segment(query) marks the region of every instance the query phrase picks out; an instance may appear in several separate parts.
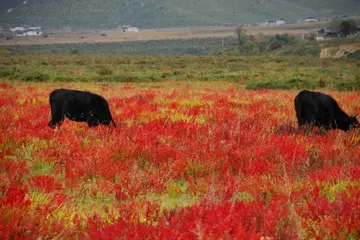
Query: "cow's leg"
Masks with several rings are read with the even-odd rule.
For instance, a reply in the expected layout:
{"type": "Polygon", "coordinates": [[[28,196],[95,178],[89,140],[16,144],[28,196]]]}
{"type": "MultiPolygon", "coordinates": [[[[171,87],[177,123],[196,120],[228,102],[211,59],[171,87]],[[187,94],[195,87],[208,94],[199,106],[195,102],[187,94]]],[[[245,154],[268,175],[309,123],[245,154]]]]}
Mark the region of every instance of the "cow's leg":
{"type": "Polygon", "coordinates": [[[59,124],[64,121],[64,107],[60,104],[51,104],[51,112],[52,118],[50,122],[48,123],[49,127],[53,128],[53,129],[55,128],[57,124],[59,124]]]}
{"type": "Polygon", "coordinates": [[[99,123],[95,121],[89,121],[88,119],[87,123],[89,127],[95,127],[99,125],[99,123]]]}
{"type": "Polygon", "coordinates": [[[305,108],[303,112],[304,119],[302,119],[302,126],[304,126],[305,131],[311,131],[316,124],[316,114],[313,110],[309,108],[305,108]]]}
{"type": "Polygon", "coordinates": [[[90,112],[87,118],[87,123],[89,127],[95,127],[99,125],[99,121],[95,115],[94,116],[93,112],[90,111],[90,112]]]}

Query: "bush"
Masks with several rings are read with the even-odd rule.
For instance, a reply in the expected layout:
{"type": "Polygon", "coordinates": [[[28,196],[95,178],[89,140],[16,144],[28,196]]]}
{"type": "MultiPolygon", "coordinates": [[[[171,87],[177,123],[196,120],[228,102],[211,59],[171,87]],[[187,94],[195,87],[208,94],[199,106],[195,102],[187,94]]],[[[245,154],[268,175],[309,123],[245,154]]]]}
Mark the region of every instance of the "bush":
{"type": "Polygon", "coordinates": [[[357,80],[350,81],[338,82],[336,83],[334,88],[339,91],[351,91],[360,90],[360,78],[355,79],[357,80]]]}
{"type": "Polygon", "coordinates": [[[267,43],[265,49],[265,51],[269,52],[275,50],[284,46],[285,45],[292,44],[296,42],[296,38],[287,34],[276,34],[276,35],[271,37],[269,41],[267,43]]]}
{"type": "Polygon", "coordinates": [[[103,81],[120,82],[128,82],[131,80],[129,79],[123,75],[102,75],[104,76],[97,77],[93,80],[98,81],[103,81]]]}
{"type": "Polygon", "coordinates": [[[0,78],[8,77],[14,74],[13,73],[13,72],[7,69],[0,69],[0,78]]]}
{"type": "Polygon", "coordinates": [[[70,52],[70,53],[75,54],[79,54],[80,52],[80,50],[78,49],[72,49],[70,52]]]}
{"type": "Polygon", "coordinates": [[[353,59],[359,59],[360,61],[360,49],[359,49],[354,52],[349,54],[347,57],[353,59]]]}
{"type": "Polygon", "coordinates": [[[104,76],[112,75],[113,74],[113,70],[111,68],[104,66],[100,68],[97,72],[99,75],[104,76]]]}
{"type": "Polygon", "coordinates": [[[40,72],[34,72],[26,74],[23,77],[24,80],[27,81],[39,81],[41,82],[46,81],[50,79],[50,76],[48,74],[40,72]]]}
{"type": "Polygon", "coordinates": [[[303,88],[310,89],[314,89],[317,87],[317,83],[315,81],[304,79],[291,79],[287,80],[283,80],[285,81],[278,80],[278,81],[274,80],[250,82],[246,84],[245,89],[251,90],[268,89],[280,89],[284,90],[297,89],[305,89],[303,88]]]}

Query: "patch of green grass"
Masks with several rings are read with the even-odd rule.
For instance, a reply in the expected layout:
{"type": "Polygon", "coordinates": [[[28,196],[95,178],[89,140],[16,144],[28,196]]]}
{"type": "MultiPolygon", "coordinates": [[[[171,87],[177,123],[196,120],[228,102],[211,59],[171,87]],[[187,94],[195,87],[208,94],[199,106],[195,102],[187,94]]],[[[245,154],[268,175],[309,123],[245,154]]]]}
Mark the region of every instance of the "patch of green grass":
{"type": "Polygon", "coordinates": [[[348,182],[344,181],[339,181],[339,182],[333,185],[334,184],[327,184],[322,187],[322,192],[323,194],[328,200],[333,201],[335,200],[336,195],[340,192],[347,192],[348,182]]]}
{"type": "Polygon", "coordinates": [[[358,49],[358,50],[348,55],[347,57],[351,59],[356,59],[360,60],[360,49],[358,49]]]}
{"type": "Polygon", "coordinates": [[[234,194],[232,198],[233,201],[245,201],[243,202],[248,203],[252,201],[253,199],[252,195],[250,193],[246,192],[241,192],[234,194]]]}
{"type": "Polygon", "coordinates": [[[34,72],[27,73],[23,75],[23,80],[31,82],[44,82],[50,80],[50,76],[46,73],[38,71],[34,71],[34,72]]]}
{"type": "Polygon", "coordinates": [[[44,205],[50,203],[51,199],[50,195],[46,193],[40,191],[32,190],[29,197],[31,201],[31,204],[30,209],[34,210],[40,205],[44,205]]]}
{"type": "Polygon", "coordinates": [[[179,207],[185,207],[193,205],[198,200],[196,196],[191,195],[186,192],[187,188],[187,183],[182,181],[177,181],[179,182],[172,182],[168,184],[168,192],[164,194],[159,194],[149,193],[145,196],[147,200],[154,201],[160,201],[161,203],[161,210],[171,210],[175,209],[179,207]]]}
{"type": "Polygon", "coordinates": [[[290,79],[288,80],[281,80],[275,81],[277,80],[259,81],[252,81],[248,83],[247,83],[245,88],[249,90],[270,89],[280,89],[284,90],[297,89],[315,89],[317,86],[316,82],[314,81],[303,79],[290,79]]]}
{"type": "Polygon", "coordinates": [[[246,89],[280,89],[323,88],[343,90],[354,90],[359,88],[360,70],[358,61],[353,59],[321,59],[317,57],[271,56],[250,56],[246,57],[240,56],[146,56],[92,55],[78,54],[80,55],[43,53],[41,54],[7,54],[5,58],[0,58],[0,67],[2,74],[1,80],[17,80],[38,81],[65,82],[145,82],[182,81],[228,81],[246,85],[246,89]],[[326,86],[319,85],[320,80],[324,81],[326,86]]]}
{"type": "Polygon", "coordinates": [[[104,76],[112,75],[113,73],[113,71],[110,67],[106,66],[102,66],[97,72],[99,75],[104,76]]]}
{"type": "Polygon", "coordinates": [[[350,81],[342,81],[336,82],[333,88],[339,91],[352,91],[359,90],[360,88],[360,78],[350,81]]]}
{"type": "Polygon", "coordinates": [[[41,160],[40,160],[32,163],[32,166],[30,174],[31,176],[44,175],[50,175],[54,174],[54,163],[52,162],[45,162],[41,160]]]}

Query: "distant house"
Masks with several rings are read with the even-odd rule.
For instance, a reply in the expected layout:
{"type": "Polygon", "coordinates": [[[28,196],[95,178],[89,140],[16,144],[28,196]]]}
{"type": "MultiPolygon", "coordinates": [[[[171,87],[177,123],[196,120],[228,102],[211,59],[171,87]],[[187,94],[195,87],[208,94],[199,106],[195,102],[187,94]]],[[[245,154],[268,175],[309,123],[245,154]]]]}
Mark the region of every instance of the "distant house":
{"type": "Polygon", "coordinates": [[[122,25],[124,26],[120,26],[121,30],[124,32],[139,32],[139,28],[136,27],[131,25],[122,25]]]}
{"type": "Polygon", "coordinates": [[[341,19],[346,18],[349,16],[347,15],[339,15],[341,16],[335,15],[337,16],[332,17],[332,19],[341,19]]]}
{"type": "Polygon", "coordinates": [[[305,18],[301,21],[307,23],[312,22],[318,22],[319,20],[319,19],[311,17],[307,17],[305,18]]]}
{"type": "Polygon", "coordinates": [[[28,29],[27,27],[26,34],[28,36],[39,36],[43,34],[43,32],[41,28],[42,27],[29,27],[28,29]]]}
{"type": "Polygon", "coordinates": [[[33,27],[19,27],[11,28],[10,31],[14,32],[16,36],[39,36],[43,34],[41,27],[37,27],[31,26],[33,27]]]}
{"type": "Polygon", "coordinates": [[[318,31],[318,36],[315,37],[315,38],[317,41],[330,40],[334,38],[338,38],[340,35],[341,34],[337,31],[331,30],[330,28],[324,27],[318,31]]]}
{"type": "Polygon", "coordinates": [[[25,31],[27,29],[24,27],[16,27],[8,29],[13,32],[21,31],[25,31]]]}
{"type": "Polygon", "coordinates": [[[284,19],[280,19],[276,20],[276,25],[282,25],[286,23],[284,19]]]}
{"type": "Polygon", "coordinates": [[[275,20],[270,20],[266,21],[263,25],[271,26],[275,26],[282,25],[286,23],[284,19],[277,19],[275,20]]]}

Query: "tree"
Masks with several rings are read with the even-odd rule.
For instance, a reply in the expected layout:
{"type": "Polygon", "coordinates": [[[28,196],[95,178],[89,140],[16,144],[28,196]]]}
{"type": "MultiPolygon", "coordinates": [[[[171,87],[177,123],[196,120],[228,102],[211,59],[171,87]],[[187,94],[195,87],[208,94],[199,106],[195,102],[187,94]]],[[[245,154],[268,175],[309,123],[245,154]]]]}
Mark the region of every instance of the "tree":
{"type": "Polygon", "coordinates": [[[329,26],[329,28],[333,31],[339,32],[340,35],[344,37],[346,37],[351,34],[356,32],[360,30],[359,29],[357,26],[356,22],[352,19],[342,20],[338,19],[333,21],[332,21],[329,26]]]}
{"type": "Polygon", "coordinates": [[[247,40],[246,30],[241,26],[240,26],[236,28],[236,33],[238,38],[239,48],[240,50],[241,48],[241,46],[245,44],[247,40]]]}
{"type": "Polygon", "coordinates": [[[355,33],[359,30],[357,26],[355,21],[352,19],[348,19],[350,20],[343,20],[341,24],[340,23],[340,27],[339,31],[341,35],[345,37],[351,34],[355,33]]]}

